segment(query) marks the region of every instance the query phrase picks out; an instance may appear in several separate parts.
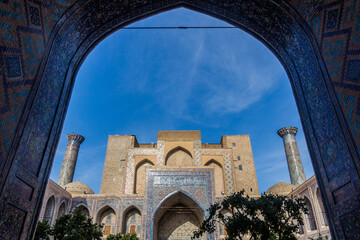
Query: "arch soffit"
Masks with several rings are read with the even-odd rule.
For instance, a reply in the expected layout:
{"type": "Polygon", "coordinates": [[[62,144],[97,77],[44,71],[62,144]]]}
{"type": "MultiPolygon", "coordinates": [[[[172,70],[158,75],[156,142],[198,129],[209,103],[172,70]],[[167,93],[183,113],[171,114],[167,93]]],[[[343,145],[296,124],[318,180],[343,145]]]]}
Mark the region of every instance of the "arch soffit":
{"type": "Polygon", "coordinates": [[[114,213],[116,216],[116,210],[111,206],[107,204],[103,206],[98,210],[97,211],[95,216],[98,217],[100,217],[102,213],[109,209],[111,209],[114,213]]]}
{"type": "Polygon", "coordinates": [[[173,154],[178,151],[182,151],[189,155],[193,160],[193,157],[190,151],[185,148],[181,146],[178,146],[173,148],[166,154],[165,160],[165,164],[166,163],[169,157],[173,154]]]}
{"type": "Polygon", "coordinates": [[[60,206],[64,203],[66,207],[67,203],[67,200],[65,199],[61,199],[59,203],[59,207],[60,206]]]}
{"type": "Polygon", "coordinates": [[[63,204],[64,204],[64,208],[66,212],[67,204],[67,203],[65,199],[64,199],[62,200],[61,201],[58,206],[59,206],[58,209],[58,211],[63,204]]]}
{"type": "Polygon", "coordinates": [[[132,210],[137,210],[140,214],[141,218],[143,217],[142,213],[139,208],[139,207],[135,205],[131,205],[129,206],[123,211],[121,221],[121,228],[120,228],[122,233],[125,233],[126,231],[125,227],[126,223],[125,218],[126,220],[126,215],[132,210]]]}
{"type": "Polygon", "coordinates": [[[214,159],[211,159],[207,161],[204,165],[205,166],[207,166],[211,164],[212,163],[213,163],[217,165],[223,169],[224,168],[222,164],[218,161],[214,159]]]}
{"type": "Polygon", "coordinates": [[[90,210],[88,206],[83,203],[80,203],[74,206],[72,206],[71,211],[72,211],[80,207],[82,207],[86,209],[89,213],[90,215],[90,210]]]}
{"type": "Polygon", "coordinates": [[[151,160],[147,158],[145,158],[141,160],[140,159],[138,163],[135,163],[136,168],[135,166],[136,171],[139,167],[141,167],[141,165],[145,163],[149,163],[153,166],[155,166],[155,163],[151,160]]]}
{"type": "Polygon", "coordinates": [[[312,211],[314,216],[315,212],[316,209],[314,208],[316,207],[312,201],[310,199],[308,195],[304,194],[304,196],[302,197],[304,197],[307,202],[308,200],[308,202],[310,205],[311,209],[308,210],[311,211],[312,211]]]}
{"type": "Polygon", "coordinates": [[[140,210],[138,206],[134,205],[131,205],[129,206],[124,210],[122,215],[124,220],[126,216],[131,210],[137,210],[140,214],[140,216],[142,216],[142,212],[140,210]]]}
{"type": "Polygon", "coordinates": [[[56,201],[56,199],[54,194],[51,194],[46,200],[46,204],[44,205],[43,206],[42,210],[45,217],[45,212],[50,200],[53,199],[54,201],[54,207],[52,211],[54,214],[56,203],[55,199],[56,201]]]}
{"type": "Polygon", "coordinates": [[[54,205],[56,203],[56,199],[55,194],[53,194],[49,196],[46,201],[46,206],[50,200],[53,199],[54,201],[54,205]]]}
{"type": "Polygon", "coordinates": [[[206,210],[206,208],[199,202],[193,196],[187,192],[181,189],[171,193],[164,198],[156,207],[153,213],[152,214],[152,219],[154,219],[154,218],[159,211],[160,208],[170,199],[176,196],[177,195],[181,194],[188,198],[190,200],[194,202],[199,208],[204,216],[205,216],[206,210]]]}
{"type": "Polygon", "coordinates": [[[56,199],[54,194],[51,195],[47,198],[46,203],[44,206],[44,211],[46,209],[48,205],[50,200],[53,200],[53,207],[54,205],[53,210],[54,212],[56,205],[56,199]]]}

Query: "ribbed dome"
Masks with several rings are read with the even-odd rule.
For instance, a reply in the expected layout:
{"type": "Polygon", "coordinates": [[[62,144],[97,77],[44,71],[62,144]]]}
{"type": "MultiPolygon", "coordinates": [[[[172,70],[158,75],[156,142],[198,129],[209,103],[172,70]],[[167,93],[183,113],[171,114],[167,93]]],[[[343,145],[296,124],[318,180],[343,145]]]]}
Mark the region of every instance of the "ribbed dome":
{"type": "Polygon", "coordinates": [[[287,195],[295,189],[296,187],[295,185],[283,182],[279,182],[271,187],[266,191],[266,194],[280,195],[285,196],[287,195]]]}
{"type": "Polygon", "coordinates": [[[74,195],[74,194],[78,195],[83,194],[94,194],[94,193],[90,187],[84,183],[83,183],[79,181],[74,181],[76,182],[72,182],[65,185],[64,188],[65,190],[74,195]]]}

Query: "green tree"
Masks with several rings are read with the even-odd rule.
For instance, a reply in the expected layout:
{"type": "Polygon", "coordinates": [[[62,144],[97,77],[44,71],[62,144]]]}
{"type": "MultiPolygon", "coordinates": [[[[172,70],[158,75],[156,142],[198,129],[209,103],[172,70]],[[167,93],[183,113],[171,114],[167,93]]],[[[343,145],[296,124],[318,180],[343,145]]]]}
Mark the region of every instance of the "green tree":
{"type": "Polygon", "coordinates": [[[48,222],[46,221],[40,222],[39,220],[36,230],[34,240],[49,240],[50,238],[49,236],[51,227],[50,226],[48,222]]]}
{"type": "Polygon", "coordinates": [[[69,214],[64,215],[57,219],[51,231],[51,235],[54,236],[54,240],[101,240],[102,235],[102,225],[94,224],[92,222],[92,218],[85,214],[80,210],[78,209],[69,214]]]}
{"type": "Polygon", "coordinates": [[[115,235],[110,234],[106,239],[107,240],[138,240],[138,238],[136,234],[127,234],[121,235],[123,234],[119,233],[115,235]]]}
{"type": "Polygon", "coordinates": [[[276,240],[296,240],[295,234],[298,230],[299,224],[303,225],[303,220],[301,216],[301,212],[307,213],[305,199],[292,199],[282,196],[262,194],[259,198],[252,198],[248,196],[244,196],[244,190],[225,198],[222,202],[213,204],[208,210],[208,216],[201,225],[198,231],[194,232],[193,239],[201,237],[206,232],[213,233],[218,225],[223,225],[227,233],[226,240],[241,240],[247,237],[251,240],[276,240]],[[223,210],[229,211],[230,215],[224,215],[223,210]]]}

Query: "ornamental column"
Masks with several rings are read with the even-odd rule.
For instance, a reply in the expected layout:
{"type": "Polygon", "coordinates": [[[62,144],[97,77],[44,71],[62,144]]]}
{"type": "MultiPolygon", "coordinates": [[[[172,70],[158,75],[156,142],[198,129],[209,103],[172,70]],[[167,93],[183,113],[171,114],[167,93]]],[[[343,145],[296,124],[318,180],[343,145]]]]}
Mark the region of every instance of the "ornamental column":
{"type": "Polygon", "coordinates": [[[72,133],[71,133],[67,135],[67,137],[68,143],[63,160],[63,161],[58,179],[57,184],[63,187],[67,184],[73,181],[73,178],[77,159],[80,145],[85,139],[84,137],[78,134],[72,133]]]}
{"type": "Polygon", "coordinates": [[[301,184],[306,181],[305,173],[299,152],[295,136],[298,130],[296,127],[284,127],[277,132],[280,137],[282,137],[284,145],[287,160],[289,172],[291,180],[292,181],[290,182],[296,186],[302,185],[301,184]]]}

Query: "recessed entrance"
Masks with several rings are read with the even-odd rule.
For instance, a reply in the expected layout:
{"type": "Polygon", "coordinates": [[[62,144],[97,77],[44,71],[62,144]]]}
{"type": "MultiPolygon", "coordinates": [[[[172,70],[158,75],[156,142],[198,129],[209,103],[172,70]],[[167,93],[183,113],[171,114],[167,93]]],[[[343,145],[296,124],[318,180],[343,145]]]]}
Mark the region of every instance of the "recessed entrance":
{"type": "Polygon", "coordinates": [[[179,192],[164,201],[155,213],[153,227],[154,231],[153,235],[153,239],[160,240],[188,240],[193,236],[193,232],[197,230],[204,218],[203,214],[200,207],[190,198],[183,193],[179,192]]]}

